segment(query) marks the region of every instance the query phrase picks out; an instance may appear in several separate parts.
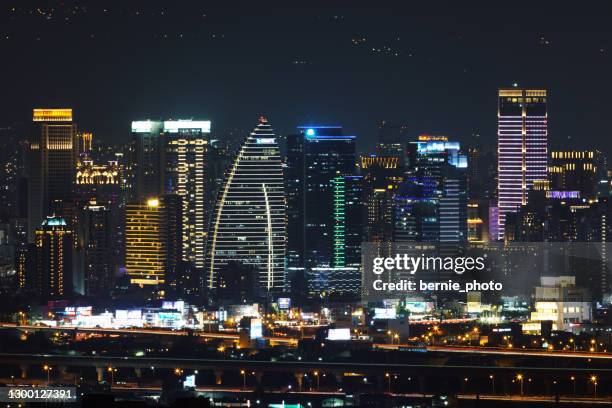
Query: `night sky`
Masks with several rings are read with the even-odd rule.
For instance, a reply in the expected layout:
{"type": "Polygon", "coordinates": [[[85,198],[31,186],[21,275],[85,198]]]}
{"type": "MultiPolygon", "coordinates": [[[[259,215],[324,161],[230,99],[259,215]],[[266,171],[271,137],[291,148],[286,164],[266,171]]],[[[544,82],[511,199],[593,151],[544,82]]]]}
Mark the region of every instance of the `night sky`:
{"type": "Polygon", "coordinates": [[[278,133],[289,133],[300,123],[340,124],[358,137],[360,150],[365,151],[375,144],[376,126],[380,119],[407,126],[410,137],[423,133],[442,134],[473,144],[495,147],[497,87],[515,84],[549,89],[550,146],[598,147],[611,155],[612,98],[612,12],[601,2],[574,2],[567,9],[558,2],[504,2],[506,6],[449,3],[403,2],[371,2],[369,7],[352,1],[350,7],[319,6],[316,2],[287,1],[275,6],[267,2],[145,1],[41,1],[3,0],[0,4],[0,127],[28,124],[33,107],[72,107],[80,129],[93,131],[96,137],[109,142],[128,141],[131,120],[145,118],[200,118],[213,120],[213,129],[220,137],[231,128],[251,129],[261,113],[268,116],[278,133]]]}

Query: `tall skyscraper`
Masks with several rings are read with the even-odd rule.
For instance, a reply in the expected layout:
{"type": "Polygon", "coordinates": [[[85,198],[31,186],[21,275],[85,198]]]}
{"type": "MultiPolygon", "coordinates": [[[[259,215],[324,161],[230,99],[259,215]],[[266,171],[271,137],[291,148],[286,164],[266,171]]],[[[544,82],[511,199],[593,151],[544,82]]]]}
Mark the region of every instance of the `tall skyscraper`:
{"type": "Polygon", "coordinates": [[[303,270],[304,266],[304,154],[304,135],[301,133],[290,135],[286,137],[286,159],[284,173],[286,198],[287,202],[287,265],[290,271],[295,270],[303,270]]]}
{"type": "Polygon", "coordinates": [[[461,244],[467,242],[467,157],[461,153],[459,142],[451,141],[445,136],[436,136],[420,135],[417,141],[408,144],[409,176],[396,197],[396,240],[435,242],[452,247],[456,244],[461,244]]]}
{"type": "Polygon", "coordinates": [[[392,241],[393,229],[393,196],[396,194],[398,185],[404,179],[404,167],[400,164],[405,161],[396,156],[388,156],[370,155],[361,157],[361,172],[364,177],[364,198],[367,208],[367,223],[366,238],[368,242],[389,243],[392,241]]]}
{"type": "Polygon", "coordinates": [[[132,158],[131,162],[133,179],[131,183],[134,187],[129,201],[135,203],[143,202],[152,197],[158,197],[162,195],[163,191],[163,162],[162,160],[163,148],[161,133],[163,126],[162,122],[146,120],[147,121],[134,121],[131,126],[132,134],[132,158]]]}
{"type": "Polygon", "coordinates": [[[356,169],[355,152],[355,136],[344,135],[341,126],[301,126],[298,133],[287,137],[286,181],[288,226],[288,261],[289,271],[294,274],[292,284],[301,296],[307,287],[309,292],[354,292],[360,288],[360,278],[354,259],[360,257],[360,245],[364,235],[365,210],[363,196],[363,177],[353,177],[356,169]]]}
{"type": "Polygon", "coordinates": [[[76,138],[76,126],[73,122],[72,109],[33,109],[33,128],[30,143],[28,196],[28,242],[34,242],[36,229],[46,217],[62,206],[60,202],[66,202],[72,200],[78,150],[78,144],[76,138]]]}
{"type": "Polygon", "coordinates": [[[229,262],[242,264],[252,269],[262,293],[269,293],[283,290],[285,282],[285,261],[286,235],[285,200],[283,175],[279,149],[274,132],[266,118],[261,117],[258,124],[243,143],[234,161],[226,175],[211,222],[207,247],[207,260],[204,287],[215,290],[220,272],[229,262]]]}
{"type": "Polygon", "coordinates": [[[442,193],[439,203],[440,239],[440,244],[461,244],[467,242],[467,182],[464,168],[447,165],[444,174],[441,185],[442,193]]]}
{"type": "Polygon", "coordinates": [[[35,275],[33,278],[33,288],[36,293],[44,298],[52,298],[66,296],[71,294],[73,289],[72,285],[73,281],[72,272],[73,268],[73,233],[63,218],[54,216],[48,216],[42,223],[40,227],[36,230],[35,248],[36,256],[36,262],[35,275]]]}
{"type": "Polygon", "coordinates": [[[393,216],[394,220],[393,231],[393,240],[397,242],[420,242],[435,243],[439,242],[439,196],[438,181],[431,176],[417,175],[410,175],[399,186],[393,198],[393,216]]]}
{"type": "Polygon", "coordinates": [[[113,262],[113,234],[111,214],[110,209],[93,201],[86,206],[84,210],[84,232],[83,237],[85,249],[85,267],[84,286],[85,294],[90,295],[109,296],[110,292],[114,286],[115,266],[113,262]]]}
{"type": "Polygon", "coordinates": [[[333,240],[333,226],[335,225],[333,209],[334,197],[334,180],[339,176],[349,176],[354,174],[356,168],[355,145],[355,136],[343,135],[342,127],[336,126],[307,126],[299,128],[304,141],[304,174],[303,178],[304,238],[304,264],[305,268],[324,267],[332,267],[334,247],[333,240]]]}
{"type": "Polygon", "coordinates": [[[164,215],[165,211],[163,202],[157,198],[151,198],[141,204],[127,204],[126,209],[126,225],[125,229],[126,245],[126,270],[132,284],[143,286],[150,285],[162,285],[165,281],[165,275],[167,255],[166,244],[166,228],[164,215]]]}
{"type": "Polygon", "coordinates": [[[499,90],[498,99],[498,239],[503,239],[505,222],[508,213],[516,212],[519,207],[527,203],[529,191],[532,187],[535,180],[547,180],[548,141],[547,102],[547,91],[542,89],[528,89],[511,88],[499,90]]]}
{"type": "Polygon", "coordinates": [[[169,295],[184,295],[192,292],[193,289],[198,286],[200,277],[198,273],[190,273],[193,265],[186,261],[183,263],[183,251],[184,247],[183,242],[184,233],[183,224],[183,211],[184,207],[182,197],[177,194],[168,194],[162,197],[164,233],[166,254],[165,269],[165,284],[166,290],[169,295]]]}
{"type": "Polygon", "coordinates": [[[210,132],[211,121],[180,120],[178,121],[165,121],[163,126],[164,160],[164,186],[165,194],[176,194],[182,198],[182,245],[180,249],[182,260],[191,264],[200,270],[204,269],[206,228],[205,175],[205,164],[208,146],[208,141],[207,137],[210,132]]]}

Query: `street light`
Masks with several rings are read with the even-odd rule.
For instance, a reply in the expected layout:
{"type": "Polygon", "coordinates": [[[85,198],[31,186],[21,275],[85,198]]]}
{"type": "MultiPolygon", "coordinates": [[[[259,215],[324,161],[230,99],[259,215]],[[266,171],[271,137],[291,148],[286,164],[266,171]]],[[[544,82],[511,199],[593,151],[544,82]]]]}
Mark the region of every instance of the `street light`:
{"type": "Polygon", "coordinates": [[[570,378],[573,383],[573,394],[575,397],[576,393],[576,383],[575,379],[576,380],[575,376],[571,376],[570,378]]]}
{"type": "Polygon", "coordinates": [[[314,371],[313,375],[316,377],[317,383],[317,391],[319,388],[319,384],[320,386],[319,380],[320,382],[319,378],[319,375],[318,371],[314,371]]]}
{"type": "Polygon", "coordinates": [[[495,379],[494,375],[490,375],[489,378],[491,379],[492,385],[492,393],[495,394],[495,379]]]}
{"type": "Polygon", "coordinates": [[[522,374],[518,374],[516,378],[520,381],[520,394],[522,397],[523,393],[523,384],[524,376],[523,378],[522,374]]]}
{"type": "Polygon", "coordinates": [[[50,372],[52,369],[53,368],[46,364],[43,366],[43,370],[47,372],[47,386],[49,385],[50,381],[50,372]]]}
{"type": "Polygon", "coordinates": [[[594,385],[594,398],[597,398],[597,377],[594,375],[592,375],[590,379],[593,383],[594,385]]]}
{"type": "Polygon", "coordinates": [[[388,382],[388,392],[391,393],[391,375],[389,373],[385,373],[385,377],[387,378],[388,382]]]}
{"type": "Polygon", "coordinates": [[[240,373],[243,377],[243,391],[246,387],[246,372],[245,370],[241,370],[240,373]]]}
{"type": "Polygon", "coordinates": [[[117,370],[118,369],[111,367],[113,366],[109,366],[107,370],[111,375],[111,389],[114,384],[114,374],[117,370]]]}

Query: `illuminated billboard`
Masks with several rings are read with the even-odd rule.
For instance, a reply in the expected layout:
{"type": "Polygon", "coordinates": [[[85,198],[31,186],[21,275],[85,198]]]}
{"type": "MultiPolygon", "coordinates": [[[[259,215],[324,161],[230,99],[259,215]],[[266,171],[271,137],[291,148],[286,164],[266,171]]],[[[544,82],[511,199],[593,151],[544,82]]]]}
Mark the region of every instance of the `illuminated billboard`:
{"type": "Polygon", "coordinates": [[[396,319],[397,317],[397,313],[395,308],[375,308],[374,311],[374,319],[396,319]]]}
{"type": "Polygon", "coordinates": [[[258,318],[252,318],[250,324],[250,338],[253,339],[258,339],[262,337],[263,336],[262,327],[262,320],[258,318]]]}
{"type": "Polygon", "coordinates": [[[327,339],[330,340],[334,341],[349,340],[351,339],[351,335],[350,330],[349,328],[341,328],[337,329],[329,329],[327,339]]]}

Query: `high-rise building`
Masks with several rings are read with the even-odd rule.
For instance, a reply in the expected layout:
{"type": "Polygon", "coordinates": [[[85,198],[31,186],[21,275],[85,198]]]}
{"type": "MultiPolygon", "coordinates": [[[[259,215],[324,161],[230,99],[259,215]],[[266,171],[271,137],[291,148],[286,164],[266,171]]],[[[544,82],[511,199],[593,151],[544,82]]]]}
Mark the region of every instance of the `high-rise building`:
{"type": "Polygon", "coordinates": [[[252,267],[262,294],[284,290],[285,280],[285,260],[286,238],[285,198],[282,166],[279,149],[274,132],[266,118],[261,117],[258,124],[243,143],[226,175],[211,222],[207,244],[207,259],[203,286],[211,290],[216,288],[220,271],[230,262],[237,263],[252,267]]]}
{"type": "Polygon", "coordinates": [[[150,198],[141,204],[127,204],[126,209],[126,224],[125,228],[126,248],[126,271],[131,283],[141,286],[150,285],[159,285],[164,284],[167,255],[166,244],[165,211],[163,202],[157,198],[150,198]]]}
{"type": "Polygon", "coordinates": [[[581,198],[588,200],[594,200],[597,195],[597,185],[600,180],[604,178],[607,169],[604,155],[600,151],[594,150],[589,151],[552,151],[550,154],[550,163],[548,169],[548,173],[550,184],[550,189],[554,191],[578,191],[581,198]]]}
{"type": "Polygon", "coordinates": [[[304,267],[332,267],[334,250],[333,237],[334,215],[333,211],[334,195],[334,180],[339,176],[349,176],[354,174],[356,168],[355,145],[355,136],[344,135],[341,126],[307,126],[299,128],[304,142],[303,210],[304,214],[304,267]]]}
{"type": "Polygon", "coordinates": [[[132,158],[131,162],[133,179],[131,183],[133,187],[133,190],[129,201],[136,203],[143,202],[152,197],[160,197],[163,193],[163,145],[161,133],[163,128],[163,122],[147,120],[145,121],[133,121],[131,126],[132,134],[132,158]]]}
{"type": "Polygon", "coordinates": [[[369,155],[361,157],[360,171],[364,177],[364,198],[367,209],[367,218],[366,238],[368,242],[385,243],[389,243],[392,241],[393,229],[393,197],[396,193],[399,185],[404,177],[404,168],[401,164],[400,158],[396,156],[387,156],[369,155]]]}
{"type": "Polygon", "coordinates": [[[28,242],[34,242],[36,229],[47,216],[53,213],[55,209],[62,207],[58,202],[66,202],[72,199],[75,176],[78,147],[76,136],[76,126],[73,122],[72,109],[33,109],[33,130],[30,143],[28,194],[28,242]]]}
{"type": "Polygon", "coordinates": [[[465,168],[458,167],[451,165],[447,165],[443,174],[441,186],[441,196],[439,200],[440,244],[461,244],[467,242],[467,184],[465,168]]]}
{"type": "Polygon", "coordinates": [[[82,157],[77,162],[75,185],[76,198],[82,205],[86,205],[89,201],[93,199],[102,204],[117,204],[122,201],[121,177],[123,172],[120,165],[117,161],[109,161],[104,164],[97,164],[87,157],[82,157]]]}
{"type": "Polygon", "coordinates": [[[165,284],[167,293],[171,295],[184,295],[189,293],[199,285],[199,275],[191,270],[194,265],[187,261],[183,261],[183,239],[184,235],[183,222],[183,209],[184,211],[183,198],[177,194],[168,194],[162,197],[165,246],[166,252],[165,275],[165,284]]]}
{"type": "Polygon", "coordinates": [[[436,136],[420,135],[417,141],[409,143],[408,148],[409,175],[397,195],[395,201],[396,230],[395,235],[397,240],[411,241],[438,242],[445,245],[464,244],[467,240],[467,157],[461,153],[459,142],[451,141],[445,136],[436,136]]]}
{"type": "Polygon", "coordinates": [[[176,194],[182,198],[182,245],[180,249],[182,260],[191,264],[200,270],[204,269],[206,226],[205,175],[205,168],[211,122],[207,121],[181,120],[177,121],[165,121],[163,127],[164,159],[164,194],[176,194]]]}
{"type": "Polygon", "coordinates": [[[295,270],[303,270],[304,266],[304,210],[304,136],[302,133],[287,135],[285,143],[286,155],[284,174],[286,199],[287,201],[287,265],[290,271],[295,270]]]}
{"type": "Polygon", "coordinates": [[[382,157],[396,157],[398,161],[398,167],[403,167],[405,163],[405,148],[406,126],[395,126],[390,124],[386,121],[382,121],[379,125],[378,130],[378,142],[376,148],[376,155],[382,157]]]}
{"type": "Polygon", "coordinates": [[[73,233],[63,218],[54,216],[48,216],[36,231],[35,247],[36,259],[35,275],[32,280],[32,287],[35,293],[44,298],[51,298],[72,295],[73,269],[73,233]]]}
{"type": "Polygon", "coordinates": [[[468,166],[468,157],[461,153],[460,142],[452,141],[445,136],[420,135],[417,140],[409,143],[407,151],[408,151],[409,171],[414,174],[419,173],[424,176],[433,177],[439,180],[443,178],[445,170],[449,165],[453,167],[466,170],[468,166]]]}
{"type": "Polygon", "coordinates": [[[483,150],[479,147],[470,147],[467,153],[468,160],[467,173],[468,193],[470,199],[480,200],[481,199],[491,199],[496,196],[497,182],[497,161],[496,156],[493,151],[483,150]]]}
{"type": "Polygon", "coordinates": [[[394,221],[393,240],[397,242],[420,242],[435,243],[439,242],[439,193],[437,180],[429,176],[414,175],[409,177],[399,185],[397,192],[393,199],[393,213],[394,221]]]}
{"type": "Polygon", "coordinates": [[[511,88],[499,90],[498,99],[498,239],[503,239],[505,222],[508,213],[516,212],[520,206],[527,203],[529,191],[532,187],[535,180],[547,180],[548,141],[547,100],[547,91],[542,89],[528,89],[511,88]]]}
{"type": "Polygon", "coordinates": [[[115,269],[113,253],[113,243],[112,214],[110,209],[93,201],[86,206],[84,210],[84,232],[83,237],[85,249],[85,262],[84,290],[86,295],[109,296],[110,292],[114,286],[115,269]]]}
{"type": "Polygon", "coordinates": [[[363,193],[364,183],[362,177],[353,177],[356,170],[355,151],[355,136],[344,135],[341,126],[300,126],[297,133],[287,138],[286,186],[287,190],[288,234],[288,258],[289,272],[293,273],[292,290],[300,292],[295,296],[305,296],[307,291],[311,293],[356,293],[360,287],[360,275],[354,259],[360,258],[360,244],[364,237],[365,211],[363,193]]]}

